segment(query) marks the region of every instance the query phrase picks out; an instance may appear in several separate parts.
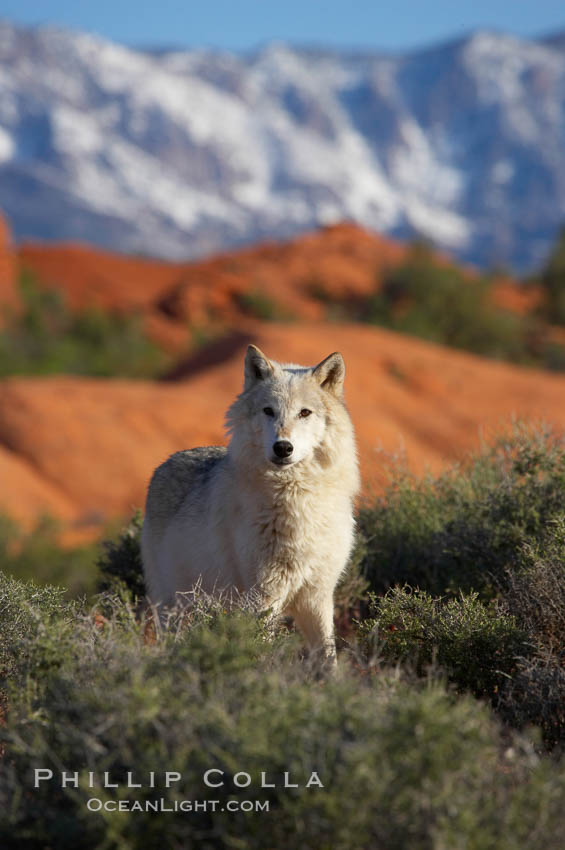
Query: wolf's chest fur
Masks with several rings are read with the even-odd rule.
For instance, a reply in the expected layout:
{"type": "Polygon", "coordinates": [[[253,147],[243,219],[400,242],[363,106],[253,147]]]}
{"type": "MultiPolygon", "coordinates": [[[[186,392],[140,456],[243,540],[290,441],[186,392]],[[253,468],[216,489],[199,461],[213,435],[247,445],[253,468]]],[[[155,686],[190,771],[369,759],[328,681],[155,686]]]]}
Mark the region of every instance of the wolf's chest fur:
{"type": "Polygon", "coordinates": [[[280,486],[254,500],[254,504],[249,516],[249,521],[262,551],[274,558],[289,556],[314,540],[321,526],[325,524],[325,511],[315,491],[299,487],[294,481],[284,486],[280,486]]]}
{"type": "Polygon", "coordinates": [[[335,545],[339,545],[340,530],[348,530],[352,524],[351,511],[346,501],[331,492],[302,487],[291,481],[287,486],[274,488],[269,494],[253,500],[253,505],[247,514],[249,526],[244,535],[247,541],[252,540],[256,570],[255,579],[259,585],[268,586],[273,595],[288,596],[285,585],[290,585],[296,590],[306,582],[315,582],[317,574],[323,569],[325,560],[335,545]]]}

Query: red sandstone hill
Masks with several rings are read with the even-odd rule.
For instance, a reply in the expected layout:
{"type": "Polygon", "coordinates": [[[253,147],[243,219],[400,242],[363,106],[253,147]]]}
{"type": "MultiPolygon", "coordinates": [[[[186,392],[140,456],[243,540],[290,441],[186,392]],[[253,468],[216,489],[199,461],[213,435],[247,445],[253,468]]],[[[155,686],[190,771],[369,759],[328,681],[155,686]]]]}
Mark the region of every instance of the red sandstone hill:
{"type": "MultiPolygon", "coordinates": [[[[81,379],[72,377],[9,379],[0,384],[0,509],[29,524],[43,511],[62,519],[68,528],[89,528],[142,504],[147,481],[154,467],[172,451],[196,445],[224,442],[223,412],[242,385],[242,355],[251,340],[276,359],[314,364],[332,350],[341,349],[347,361],[347,399],[357,431],[365,491],[383,484],[381,447],[394,452],[403,448],[414,471],[435,470],[477,445],[481,431],[501,428],[513,415],[565,425],[565,378],[497,363],[371,327],[323,323],[325,309],[318,296],[320,287],[338,297],[353,297],[369,294],[387,269],[405,259],[407,247],[345,223],[280,244],[265,244],[193,263],[175,264],[108,253],[83,245],[22,245],[16,254],[20,265],[32,271],[41,285],[64,291],[72,308],[96,305],[104,309],[142,313],[153,336],[174,352],[186,349],[188,330],[220,333],[217,340],[179,363],[168,382],[81,379]],[[297,321],[291,324],[266,323],[250,317],[244,297],[271,299],[275,314],[293,315],[297,321]]],[[[0,231],[0,302],[15,302],[14,259],[5,229],[0,231]]],[[[493,292],[498,304],[521,313],[534,309],[540,297],[505,281],[493,292]]]]}
{"type": "MultiPolygon", "coordinates": [[[[224,442],[223,413],[242,385],[242,359],[248,340],[243,332],[223,359],[192,372],[188,364],[188,379],[159,384],[139,381],[81,379],[67,377],[6,380],[0,383],[0,478],[4,484],[0,491],[0,508],[29,523],[40,509],[80,526],[127,512],[142,503],[147,482],[154,467],[174,450],[199,445],[224,442]]],[[[375,328],[312,323],[299,325],[270,325],[257,328],[252,338],[270,357],[312,364],[336,348],[343,352],[347,366],[347,400],[357,432],[365,489],[382,486],[383,477],[382,448],[392,452],[404,450],[414,471],[437,470],[446,462],[456,459],[479,443],[480,436],[502,427],[513,416],[548,421],[565,428],[565,377],[494,362],[375,328]]]]}
{"type": "MultiPolygon", "coordinates": [[[[406,246],[365,230],[357,225],[345,223],[313,232],[284,243],[267,243],[219,255],[206,260],[188,263],[171,263],[110,253],[84,245],[23,243],[18,252],[21,265],[35,273],[40,283],[64,291],[72,307],[96,304],[105,308],[145,311],[158,310],[173,319],[181,319],[197,324],[206,319],[206,311],[222,313],[233,302],[233,297],[245,292],[258,292],[271,296],[274,301],[300,318],[315,319],[321,317],[319,301],[310,293],[322,280],[327,291],[337,294],[365,294],[373,288],[380,272],[402,260],[406,254],[406,246]]],[[[233,312],[228,312],[226,318],[233,318],[233,312]]]]}
{"type": "MultiPolygon", "coordinates": [[[[326,316],[326,308],[320,296],[353,299],[368,295],[377,288],[387,270],[402,262],[407,257],[408,247],[352,224],[342,223],[280,243],[266,243],[191,263],[172,263],[106,252],[87,245],[25,243],[17,250],[20,266],[32,272],[40,285],[63,292],[71,308],[97,306],[107,310],[140,314],[144,317],[147,331],[159,343],[172,352],[185,350],[193,335],[219,335],[231,328],[247,327],[254,299],[268,300],[275,318],[317,322],[326,316]]],[[[540,292],[536,288],[520,286],[506,277],[492,287],[492,299],[498,307],[521,314],[533,311],[540,303],[540,292]]],[[[474,270],[468,269],[469,278],[473,278],[474,270]]],[[[448,259],[438,255],[438,263],[448,259]]]]}
{"type": "Polygon", "coordinates": [[[178,351],[186,347],[192,333],[221,333],[228,328],[247,326],[250,312],[244,298],[261,299],[271,304],[275,317],[310,321],[323,319],[325,310],[316,294],[322,283],[325,291],[340,296],[360,296],[370,292],[385,269],[400,262],[406,253],[406,247],[351,224],[342,224],[311,233],[285,243],[267,243],[192,263],[170,263],[109,253],[84,245],[23,244],[19,250],[20,265],[33,273],[40,285],[63,291],[71,308],[95,306],[123,312],[137,312],[145,317],[146,327],[151,336],[169,350],[178,351]]]}
{"type": "Polygon", "coordinates": [[[16,259],[15,252],[12,245],[9,229],[6,222],[0,214],[0,324],[2,323],[3,315],[6,309],[13,309],[17,306],[18,300],[16,285],[16,259]]]}

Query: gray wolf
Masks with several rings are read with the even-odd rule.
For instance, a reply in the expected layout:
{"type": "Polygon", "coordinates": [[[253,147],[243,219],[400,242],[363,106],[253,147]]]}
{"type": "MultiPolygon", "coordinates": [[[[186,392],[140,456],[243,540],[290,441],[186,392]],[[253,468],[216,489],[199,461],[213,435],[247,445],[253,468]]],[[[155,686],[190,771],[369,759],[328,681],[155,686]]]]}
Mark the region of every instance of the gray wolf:
{"type": "Polygon", "coordinates": [[[359,474],[353,427],[342,396],[346,365],[337,351],[312,368],[270,361],[257,347],[250,345],[244,359],[244,389],[226,413],[229,446],[198,448],[175,453],[154,472],[148,491],[142,537],[142,557],[148,595],[153,604],[169,606],[178,601],[177,594],[199,587],[209,594],[227,590],[257,594],[261,606],[274,616],[291,615],[309,647],[334,661],[333,598],[335,586],[349,559],[354,537],[353,500],[359,489],[359,474]]]}

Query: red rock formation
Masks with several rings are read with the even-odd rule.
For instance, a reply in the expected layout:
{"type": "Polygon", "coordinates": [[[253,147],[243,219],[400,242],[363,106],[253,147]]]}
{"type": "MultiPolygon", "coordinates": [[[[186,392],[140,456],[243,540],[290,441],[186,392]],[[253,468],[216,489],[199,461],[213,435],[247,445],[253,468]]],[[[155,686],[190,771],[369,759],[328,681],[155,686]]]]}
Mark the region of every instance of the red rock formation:
{"type": "Polygon", "coordinates": [[[0,214],[0,324],[6,312],[17,308],[18,300],[18,296],[16,280],[16,259],[14,251],[12,247],[11,238],[8,226],[0,214]]]}
{"type": "Polygon", "coordinates": [[[148,331],[159,343],[172,350],[182,349],[187,343],[187,327],[197,332],[236,326],[247,322],[254,309],[244,299],[261,297],[271,303],[275,317],[314,321],[324,318],[326,309],[319,295],[354,297],[370,293],[386,268],[399,262],[405,255],[405,247],[354,225],[342,224],[300,237],[286,243],[268,243],[224,254],[194,263],[167,263],[109,253],[83,245],[62,245],[24,244],[18,252],[22,266],[32,271],[40,284],[63,291],[71,307],[77,308],[94,305],[107,309],[144,314],[148,331]]]}
{"type": "MultiPolygon", "coordinates": [[[[0,510],[30,517],[46,506],[53,515],[83,523],[126,514],[143,503],[146,486],[154,467],[176,449],[224,442],[223,422],[225,410],[242,385],[242,359],[248,339],[243,332],[232,344],[187,372],[188,379],[167,383],[69,378],[7,380],[0,383],[0,474],[15,462],[8,486],[0,487],[0,510]],[[25,468],[29,474],[25,480],[17,470],[25,468]]],[[[371,327],[315,323],[299,325],[265,325],[257,328],[253,340],[269,355],[276,359],[313,364],[336,348],[344,353],[347,367],[346,397],[357,432],[365,492],[381,488],[384,479],[382,449],[392,452],[404,451],[414,471],[436,470],[478,446],[480,437],[498,430],[514,416],[551,422],[563,430],[565,426],[565,377],[495,362],[371,327]]]]}
{"type": "MultiPolygon", "coordinates": [[[[386,269],[404,260],[406,247],[346,223],[278,244],[264,244],[193,263],[168,263],[117,255],[80,245],[24,245],[19,252],[21,264],[35,273],[40,284],[62,290],[73,308],[96,305],[106,309],[141,313],[152,336],[172,352],[186,349],[189,331],[221,334],[216,343],[200,350],[172,370],[169,382],[107,381],[75,378],[17,379],[0,382],[0,477],[0,509],[29,522],[41,512],[49,512],[76,527],[94,525],[143,503],[146,485],[153,468],[171,452],[181,448],[223,442],[224,411],[242,385],[242,359],[247,343],[253,340],[275,359],[313,364],[334,349],[341,349],[347,361],[347,397],[357,431],[366,492],[383,485],[382,448],[393,452],[403,448],[414,471],[436,470],[478,444],[479,430],[497,430],[514,415],[543,419],[565,428],[565,377],[513,367],[370,327],[323,323],[326,311],[322,296],[356,299],[373,291],[386,269]],[[296,324],[264,323],[250,315],[248,299],[269,298],[274,317],[295,316],[296,324]]],[[[535,298],[505,281],[492,291],[496,303],[523,314],[536,305],[535,298]]],[[[0,279],[8,297],[14,290],[13,257],[6,250],[6,230],[0,232],[0,279]]]]}

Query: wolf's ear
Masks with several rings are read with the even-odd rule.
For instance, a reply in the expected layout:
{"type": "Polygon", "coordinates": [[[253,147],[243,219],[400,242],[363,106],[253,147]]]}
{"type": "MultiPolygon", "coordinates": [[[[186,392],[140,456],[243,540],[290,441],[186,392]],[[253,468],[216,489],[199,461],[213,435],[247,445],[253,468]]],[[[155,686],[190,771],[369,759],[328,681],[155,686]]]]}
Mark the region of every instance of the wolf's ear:
{"type": "Polygon", "coordinates": [[[342,395],[345,376],[345,364],[342,355],[338,352],[334,352],[327,357],[316,366],[313,370],[313,375],[318,381],[321,387],[339,397],[342,395]]]}
{"type": "Polygon", "coordinates": [[[247,389],[259,380],[264,380],[272,374],[273,370],[273,366],[266,356],[254,345],[249,345],[246,354],[244,368],[244,388],[247,389]]]}

